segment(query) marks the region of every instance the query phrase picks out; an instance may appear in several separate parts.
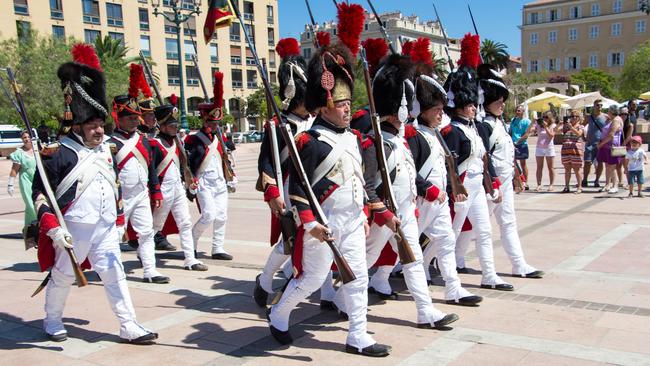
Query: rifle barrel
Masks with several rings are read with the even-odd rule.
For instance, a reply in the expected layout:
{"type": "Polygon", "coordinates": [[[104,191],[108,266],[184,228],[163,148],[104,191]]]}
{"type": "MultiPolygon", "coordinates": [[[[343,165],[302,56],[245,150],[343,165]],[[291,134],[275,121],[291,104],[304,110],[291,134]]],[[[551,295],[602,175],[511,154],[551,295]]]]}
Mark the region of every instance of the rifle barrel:
{"type": "Polygon", "coordinates": [[[454,65],[450,55],[449,48],[450,47],[448,39],[443,25],[440,16],[439,16],[435,2],[432,2],[433,7],[445,41],[445,51],[447,56],[448,64],[450,68],[450,72],[454,70],[454,65]]]}

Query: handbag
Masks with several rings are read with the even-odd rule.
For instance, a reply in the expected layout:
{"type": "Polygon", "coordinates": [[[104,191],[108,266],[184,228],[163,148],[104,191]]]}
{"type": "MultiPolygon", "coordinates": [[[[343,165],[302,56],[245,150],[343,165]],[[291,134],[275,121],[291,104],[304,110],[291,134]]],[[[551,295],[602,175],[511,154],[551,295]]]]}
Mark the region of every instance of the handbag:
{"type": "Polygon", "coordinates": [[[612,146],[611,149],[611,156],[614,157],[622,157],[626,155],[627,151],[625,146],[612,146]]]}

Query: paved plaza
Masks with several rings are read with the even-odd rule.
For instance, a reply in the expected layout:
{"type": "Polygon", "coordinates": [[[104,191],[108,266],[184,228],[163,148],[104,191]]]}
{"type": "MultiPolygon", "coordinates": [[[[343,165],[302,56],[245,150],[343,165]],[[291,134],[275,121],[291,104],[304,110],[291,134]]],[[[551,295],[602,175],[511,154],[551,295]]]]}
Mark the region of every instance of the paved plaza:
{"type": "MultiPolygon", "coordinates": [[[[255,276],[260,272],[269,251],[269,210],[254,188],[259,144],[241,144],[236,151],[237,192],[230,196],[226,248],[235,258],[230,262],[209,260],[210,241],[206,234],[199,241],[200,259],[210,267],[206,273],[183,270],[182,252],[157,252],[160,271],[171,278],[171,284],[159,285],[141,283],[142,272],[134,251],[122,252],[138,320],[161,335],[155,346],[136,346],[119,343],[117,321],[111,311],[96,273],[87,273],[91,285],[71,290],[63,316],[70,338],[61,344],[48,341],[42,330],[44,293],[29,298],[44,276],[37,268],[34,249],[26,251],[18,235],[23,223],[23,209],[18,189],[12,198],[5,191],[10,165],[9,160],[0,159],[0,362],[4,365],[223,365],[297,365],[315,361],[317,365],[371,364],[376,365],[593,365],[597,364],[650,365],[650,198],[627,198],[625,190],[614,196],[587,189],[581,195],[527,192],[516,196],[519,227],[528,263],[548,273],[542,280],[511,278],[509,260],[500,245],[498,231],[494,230],[496,268],[515,288],[514,293],[479,289],[480,277],[474,251],[470,251],[468,266],[476,270],[460,276],[466,287],[485,298],[478,308],[469,308],[444,304],[440,277],[430,289],[435,305],[445,312],[455,312],[461,317],[447,332],[415,328],[415,306],[401,278],[392,280],[393,288],[401,293],[399,301],[381,302],[371,294],[367,326],[377,341],[394,347],[389,358],[370,359],[343,353],[348,324],[331,312],[321,312],[317,295],[293,312],[291,331],[296,341],[290,347],[280,346],[270,335],[263,309],[256,306],[251,296],[255,276]]],[[[564,176],[556,145],[556,193],[562,190],[564,176]]],[[[274,285],[279,288],[284,280],[278,276],[274,285]]],[[[169,238],[177,246],[177,235],[169,238]]],[[[533,157],[529,161],[534,176],[533,157]]],[[[198,217],[194,204],[193,217],[198,217]]]]}

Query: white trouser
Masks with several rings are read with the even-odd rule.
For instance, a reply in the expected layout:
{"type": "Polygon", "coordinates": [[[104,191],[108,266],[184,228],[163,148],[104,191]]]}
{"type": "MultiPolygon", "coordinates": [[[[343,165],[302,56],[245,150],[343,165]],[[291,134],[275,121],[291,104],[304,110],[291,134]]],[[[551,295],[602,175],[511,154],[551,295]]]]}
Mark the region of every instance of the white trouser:
{"type": "Polygon", "coordinates": [[[228,193],[225,183],[217,185],[217,181],[213,182],[205,182],[201,179],[198,186],[197,198],[201,211],[201,215],[197,222],[193,225],[192,234],[194,241],[194,248],[198,249],[198,241],[202,233],[211,225],[213,226],[212,245],[211,254],[225,253],[224,242],[226,228],[228,201],[228,193]]]}
{"type": "MultiPolygon", "coordinates": [[[[417,324],[428,323],[432,324],[446,315],[434,307],[431,299],[423,266],[423,257],[419,242],[419,236],[417,223],[413,205],[402,213],[402,222],[401,227],[407,241],[416,258],[414,262],[404,265],[402,269],[407,287],[414,299],[417,311],[417,324]]],[[[367,266],[371,267],[377,260],[386,242],[390,242],[393,250],[398,253],[397,244],[393,232],[386,226],[379,226],[374,222],[370,228],[370,234],[366,241],[367,258],[367,266]]],[[[388,279],[393,266],[380,266],[373,275],[369,284],[377,291],[388,294],[392,292],[388,279]]]]}
{"type": "Polygon", "coordinates": [[[138,247],[137,252],[143,266],[143,274],[145,278],[149,278],[161,275],[156,269],[155,248],[153,222],[149,192],[145,189],[140,191],[141,187],[135,187],[136,192],[131,193],[126,190],[123,191],[124,213],[126,223],[130,223],[133,229],[138,235],[138,247]]]}
{"type": "MultiPolygon", "coordinates": [[[[373,339],[367,332],[367,287],[368,281],[364,243],[365,235],[363,223],[351,230],[341,230],[335,227],[330,227],[333,237],[337,239],[335,243],[357,278],[355,280],[341,286],[349,319],[349,331],[346,342],[349,345],[362,349],[375,343],[373,339]]],[[[320,242],[312,237],[309,233],[305,232],[303,246],[303,272],[299,278],[292,279],[288,285],[280,301],[272,307],[270,315],[271,325],[282,331],[288,331],[290,313],[295,307],[323,284],[326,279],[333,260],[332,253],[327,244],[320,242]]]]}
{"type": "Polygon", "coordinates": [[[505,283],[496,273],[494,265],[491,226],[486,194],[483,185],[483,174],[467,174],[463,183],[468,192],[468,197],[466,201],[454,203],[455,215],[452,224],[453,229],[457,239],[461,233],[462,227],[466,218],[468,217],[477,235],[476,248],[482,271],[482,277],[481,284],[492,285],[505,283]]]}
{"type": "MultiPolygon", "coordinates": [[[[500,189],[502,196],[502,201],[499,205],[488,200],[488,205],[491,214],[494,214],[496,221],[499,226],[502,245],[508,256],[512,265],[512,273],[522,275],[535,271],[535,268],[527,264],[523,252],[520,240],[518,233],[516,217],[514,206],[514,190],[512,182],[512,174],[505,176],[499,176],[501,183],[500,189]]],[[[464,258],[471,238],[469,236],[460,243],[456,250],[458,267],[465,267],[464,258]]]]}
{"type": "Polygon", "coordinates": [[[417,203],[420,215],[418,219],[418,227],[421,233],[425,234],[430,240],[429,244],[425,248],[423,252],[423,267],[428,280],[430,279],[429,266],[434,257],[437,257],[437,262],[442,277],[445,282],[445,300],[455,300],[472,295],[469,291],[463,289],[456,270],[455,246],[456,244],[455,235],[453,231],[449,205],[447,201],[441,205],[438,201],[430,202],[418,197],[417,203]]]}
{"type": "MultiPolygon", "coordinates": [[[[101,221],[96,224],[85,224],[66,222],[69,231],[72,237],[74,248],[74,252],[80,264],[88,257],[93,268],[101,278],[110,306],[120,322],[120,337],[131,340],[147,334],[149,331],[137,323],[135,313],[130,296],[120,255],[119,242],[115,223],[108,223],[101,221]]],[[[52,275],[46,289],[44,329],[49,334],[55,334],[65,330],[62,320],[63,311],[68,293],[71,285],[75,280],[69,257],[65,250],[55,246],[55,261],[52,271],[52,275]]],[[[89,299],[91,304],[95,299],[89,299]]]]}
{"type": "Polygon", "coordinates": [[[178,228],[181,246],[185,257],[184,266],[191,266],[200,262],[195,258],[194,251],[194,243],[192,235],[192,226],[190,213],[184,188],[180,181],[167,184],[164,180],[161,186],[161,190],[163,197],[163,201],[160,208],[154,210],[153,215],[153,228],[155,232],[161,231],[169,214],[171,213],[178,228]]]}

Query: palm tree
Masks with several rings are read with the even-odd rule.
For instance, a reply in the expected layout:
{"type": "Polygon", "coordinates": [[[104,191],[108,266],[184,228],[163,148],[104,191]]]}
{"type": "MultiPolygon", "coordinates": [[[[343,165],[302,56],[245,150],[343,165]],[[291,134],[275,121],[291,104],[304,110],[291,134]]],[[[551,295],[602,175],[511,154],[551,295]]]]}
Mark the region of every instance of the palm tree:
{"type": "Polygon", "coordinates": [[[507,50],[507,46],[499,42],[496,42],[489,39],[484,39],[481,46],[480,51],[482,58],[483,58],[483,62],[488,63],[493,65],[499,69],[503,69],[507,67],[510,55],[507,50]]]}
{"type": "Polygon", "coordinates": [[[432,61],[433,61],[434,71],[434,73],[439,79],[440,80],[444,81],[446,78],[449,72],[447,68],[448,63],[446,58],[436,58],[434,54],[432,61]]]}

